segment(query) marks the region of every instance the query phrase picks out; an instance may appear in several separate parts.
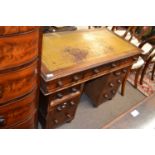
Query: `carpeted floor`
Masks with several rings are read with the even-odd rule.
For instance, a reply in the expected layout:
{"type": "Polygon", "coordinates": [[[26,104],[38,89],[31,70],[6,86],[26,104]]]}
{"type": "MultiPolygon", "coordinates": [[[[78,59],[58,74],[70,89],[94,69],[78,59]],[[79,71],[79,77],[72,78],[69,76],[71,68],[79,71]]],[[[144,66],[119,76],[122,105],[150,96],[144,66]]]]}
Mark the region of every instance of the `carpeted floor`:
{"type": "Polygon", "coordinates": [[[59,127],[58,129],[100,129],[103,125],[112,120],[119,115],[129,109],[134,105],[145,98],[145,96],[139,91],[134,88],[131,84],[127,83],[126,88],[126,93],[124,97],[123,98],[120,94],[120,90],[117,94],[112,100],[104,103],[97,108],[95,108],[93,107],[91,102],[87,97],[86,95],[83,95],[80,102],[74,119],[71,123],[67,123],[59,127]]]}

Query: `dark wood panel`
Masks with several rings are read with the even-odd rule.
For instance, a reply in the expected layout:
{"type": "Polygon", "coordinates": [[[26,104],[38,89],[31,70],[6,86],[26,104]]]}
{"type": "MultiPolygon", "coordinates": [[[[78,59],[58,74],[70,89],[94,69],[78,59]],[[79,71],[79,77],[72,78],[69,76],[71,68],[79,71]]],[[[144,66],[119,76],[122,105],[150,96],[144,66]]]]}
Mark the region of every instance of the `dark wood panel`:
{"type": "Polygon", "coordinates": [[[10,37],[6,37],[0,38],[0,71],[6,69],[15,67],[20,66],[33,60],[38,56],[38,43],[39,35],[38,31],[39,31],[38,29],[30,33],[23,35],[14,36],[10,37]]]}
{"type": "Polygon", "coordinates": [[[36,112],[36,90],[34,90],[34,91],[22,98],[15,101],[9,103],[2,106],[0,106],[0,128],[7,128],[23,121],[28,117],[34,113],[35,110],[36,112]]]}
{"type": "Polygon", "coordinates": [[[3,103],[21,96],[26,94],[26,93],[30,92],[36,87],[37,83],[37,77],[38,73],[37,68],[37,60],[30,65],[24,68],[22,68],[18,70],[12,72],[8,72],[4,74],[0,74],[0,105],[3,104],[3,103]]]}

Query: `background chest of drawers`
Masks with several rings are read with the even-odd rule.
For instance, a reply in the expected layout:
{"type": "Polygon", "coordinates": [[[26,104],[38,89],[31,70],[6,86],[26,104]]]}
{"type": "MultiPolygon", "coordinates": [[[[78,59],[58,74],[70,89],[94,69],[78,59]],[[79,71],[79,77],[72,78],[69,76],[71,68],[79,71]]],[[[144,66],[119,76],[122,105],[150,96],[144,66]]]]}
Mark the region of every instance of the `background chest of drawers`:
{"type": "Polygon", "coordinates": [[[37,108],[38,96],[40,61],[40,56],[41,56],[40,52],[41,46],[40,48],[41,37],[40,28],[32,26],[1,26],[0,29],[0,128],[37,128],[37,108]]]}

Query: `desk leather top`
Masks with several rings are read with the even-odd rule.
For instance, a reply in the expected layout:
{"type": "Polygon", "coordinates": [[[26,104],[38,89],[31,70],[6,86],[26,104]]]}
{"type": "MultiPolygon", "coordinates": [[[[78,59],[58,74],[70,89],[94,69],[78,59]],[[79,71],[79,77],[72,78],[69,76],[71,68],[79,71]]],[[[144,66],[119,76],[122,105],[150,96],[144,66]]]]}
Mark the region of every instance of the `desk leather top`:
{"type": "Polygon", "coordinates": [[[140,53],[140,49],[137,48],[133,45],[124,40],[105,28],[97,30],[89,30],[69,32],[48,33],[43,35],[42,58],[42,74],[46,75],[51,73],[54,75],[66,74],[64,73],[68,71],[75,71],[95,65],[102,63],[102,64],[107,63],[111,61],[117,60],[138,54],[140,53]]]}

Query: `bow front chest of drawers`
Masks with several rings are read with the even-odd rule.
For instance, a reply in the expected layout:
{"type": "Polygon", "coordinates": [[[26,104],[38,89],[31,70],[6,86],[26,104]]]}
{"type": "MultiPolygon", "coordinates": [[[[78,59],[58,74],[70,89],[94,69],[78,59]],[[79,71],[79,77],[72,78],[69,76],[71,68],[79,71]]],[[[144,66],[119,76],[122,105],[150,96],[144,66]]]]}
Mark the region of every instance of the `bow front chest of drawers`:
{"type": "Polygon", "coordinates": [[[112,98],[116,93],[118,88],[122,81],[126,76],[131,67],[134,62],[138,57],[141,51],[139,49],[106,29],[101,29],[99,30],[76,31],[74,32],[64,32],[44,34],[43,38],[42,55],[41,80],[41,94],[39,106],[39,119],[44,129],[45,128],[54,128],[63,123],[69,122],[74,118],[75,114],[82,92],[85,92],[90,98],[93,102],[95,107],[106,101],[112,98]]]}
{"type": "Polygon", "coordinates": [[[40,49],[39,42],[41,43],[40,35],[40,31],[39,27],[29,26],[0,26],[0,128],[37,128],[37,110],[39,79],[40,57],[40,49]]]}

